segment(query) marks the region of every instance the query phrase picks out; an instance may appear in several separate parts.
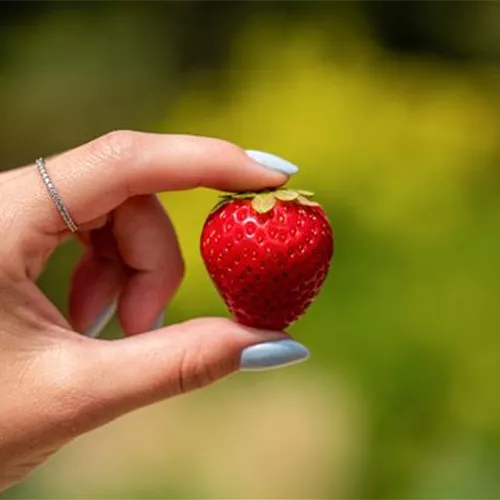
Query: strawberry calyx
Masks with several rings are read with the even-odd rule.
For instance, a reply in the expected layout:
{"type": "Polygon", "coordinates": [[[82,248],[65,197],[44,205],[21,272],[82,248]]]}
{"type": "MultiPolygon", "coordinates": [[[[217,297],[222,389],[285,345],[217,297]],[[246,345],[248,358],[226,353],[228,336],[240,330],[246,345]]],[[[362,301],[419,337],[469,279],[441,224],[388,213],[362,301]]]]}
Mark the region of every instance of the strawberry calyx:
{"type": "Polygon", "coordinates": [[[286,188],[280,188],[276,189],[271,189],[258,192],[244,192],[221,195],[218,203],[214,208],[214,210],[227,203],[233,200],[247,199],[251,199],[252,208],[259,213],[266,213],[273,209],[278,201],[287,202],[292,202],[307,206],[319,206],[319,204],[310,199],[314,196],[314,192],[299,189],[295,190],[286,188]]]}

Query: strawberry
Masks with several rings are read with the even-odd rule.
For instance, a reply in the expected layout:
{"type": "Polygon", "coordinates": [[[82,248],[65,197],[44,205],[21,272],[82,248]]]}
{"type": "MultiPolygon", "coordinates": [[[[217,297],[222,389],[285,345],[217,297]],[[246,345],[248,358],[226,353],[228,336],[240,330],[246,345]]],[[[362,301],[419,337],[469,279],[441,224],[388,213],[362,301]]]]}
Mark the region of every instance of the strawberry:
{"type": "Polygon", "coordinates": [[[307,191],[282,189],[255,193],[241,193],[223,196],[206,220],[201,237],[201,253],[208,272],[234,318],[241,323],[253,327],[272,330],[283,330],[303,314],[316,297],[327,275],[333,254],[333,235],[328,219],[320,205],[310,200],[313,194],[307,191]]]}

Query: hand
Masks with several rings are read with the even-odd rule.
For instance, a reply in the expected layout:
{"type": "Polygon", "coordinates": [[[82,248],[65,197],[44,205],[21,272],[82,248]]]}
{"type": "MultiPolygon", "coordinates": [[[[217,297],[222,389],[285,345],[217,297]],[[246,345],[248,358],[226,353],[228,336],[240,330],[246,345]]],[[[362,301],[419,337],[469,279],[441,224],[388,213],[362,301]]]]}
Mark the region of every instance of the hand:
{"type": "Polygon", "coordinates": [[[33,283],[57,245],[70,235],[34,165],[0,174],[0,491],[20,480],[47,457],[74,438],[136,408],[206,385],[239,369],[254,369],[278,366],[305,359],[308,354],[305,348],[282,333],[258,331],[221,318],[201,319],[151,331],[180,284],[183,273],[183,263],[172,224],[154,194],[159,191],[192,189],[201,186],[231,191],[267,188],[283,184],[296,167],[283,160],[263,153],[244,151],[232,144],[214,139],[125,132],[115,132],[46,161],[47,169],[57,190],[80,229],[77,234],[86,250],[73,275],[69,305],[69,323],[33,283]],[[126,338],[115,341],[98,340],[78,333],[96,334],[112,305],[117,303],[117,315],[126,338]]]}

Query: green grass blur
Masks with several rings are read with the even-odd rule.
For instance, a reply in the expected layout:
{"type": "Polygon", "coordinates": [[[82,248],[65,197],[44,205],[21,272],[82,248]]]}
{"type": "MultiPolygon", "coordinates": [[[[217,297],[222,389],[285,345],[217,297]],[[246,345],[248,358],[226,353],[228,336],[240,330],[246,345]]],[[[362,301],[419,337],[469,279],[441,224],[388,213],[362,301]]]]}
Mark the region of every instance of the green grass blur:
{"type": "MultiPolygon", "coordinates": [[[[304,365],[266,374],[239,375],[205,390],[140,411],[70,445],[21,485],[4,494],[5,498],[488,498],[500,496],[500,401],[497,388],[500,375],[500,229],[500,71],[499,64],[474,58],[459,63],[430,55],[393,52],[377,41],[355,10],[339,17],[338,22],[318,15],[300,16],[284,23],[279,11],[258,10],[241,20],[232,38],[224,65],[180,75],[175,73],[172,53],[149,53],[158,43],[158,20],[125,11],[119,23],[111,6],[107,14],[92,19],[94,42],[88,44],[83,14],[56,7],[29,26],[39,35],[24,41],[13,29],[10,45],[12,57],[25,63],[10,64],[0,87],[14,92],[14,81],[24,82],[32,108],[20,111],[10,102],[10,112],[18,118],[8,136],[19,137],[4,156],[5,162],[28,161],[41,149],[68,148],[112,126],[217,136],[248,148],[274,152],[302,167],[289,185],[314,191],[336,230],[336,255],[323,291],[306,316],[290,329],[292,334],[311,348],[313,358],[304,365]],[[45,129],[37,136],[28,125],[29,148],[21,149],[25,117],[41,117],[49,111],[45,129]],[[116,38],[114,49],[99,44],[111,31],[116,38]],[[33,69],[33,61],[50,60],[48,69],[33,69]],[[62,96],[60,78],[74,86],[62,96]],[[79,41],[84,45],[72,53],[67,43],[79,41]],[[45,87],[30,78],[43,75],[45,87]],[[156,67],[163,56],[163,73],[156,67]]],[[[169,324],[204,315],[227,315],[202,265],[198,249],[199,231],[218,193],[200,190],[161,195],[177,229],[187,265],[186,281],[166,314],[169,324]]],[[[69,270],[79,251],[72,243],[57,252],[39,284],[64,311],[69,270]]],[[[106,334],[119,335],[115,323],[106,334]]]]}

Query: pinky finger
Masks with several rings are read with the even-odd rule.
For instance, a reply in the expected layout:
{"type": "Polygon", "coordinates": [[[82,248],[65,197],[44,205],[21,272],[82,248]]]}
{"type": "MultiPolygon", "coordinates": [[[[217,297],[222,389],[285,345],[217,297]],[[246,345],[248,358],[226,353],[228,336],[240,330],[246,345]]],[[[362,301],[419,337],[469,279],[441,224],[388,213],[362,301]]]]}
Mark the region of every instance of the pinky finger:
{"type": "Polygon", "coordinates": [[[91,337],[97,337],[115,313],[117,305],[117,300],[127,278],[123,266],[119,263],[97,257],[90,248],[77,266],[73,275],[69,303],[69,313],[72,326],[77,331],[91,337]]]}

